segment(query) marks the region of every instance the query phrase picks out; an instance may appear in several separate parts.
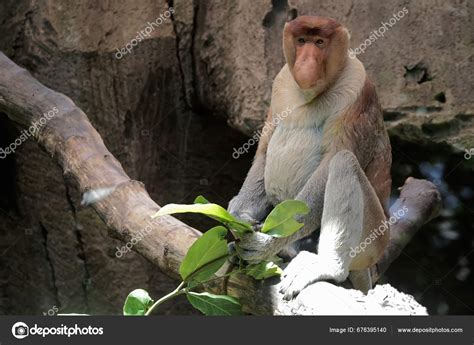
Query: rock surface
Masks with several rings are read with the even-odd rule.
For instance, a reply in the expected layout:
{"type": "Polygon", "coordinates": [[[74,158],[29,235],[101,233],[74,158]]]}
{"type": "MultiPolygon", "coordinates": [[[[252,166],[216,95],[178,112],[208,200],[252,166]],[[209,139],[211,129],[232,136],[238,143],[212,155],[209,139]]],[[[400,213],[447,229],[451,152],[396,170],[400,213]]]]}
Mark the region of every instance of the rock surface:
{"type": "Polygon", "coordinates": [[[227,6],[199,2],[193,24],[195,34],[191,52],[195,65],[195,82],[194,91],[200,105],[226,117],[231,125],[246,133],[250,133],[260,126],[268,110],[272,80],[284,63],[281,47],[281,28],[294,9],[300,15],[317,15],[333,17],[346,25],[351,33],[352,50],[360,46],[374,32],[395,15],[400,19],[390,26],[386,24],[384,34],[368,46],[358,57],[365,65],[369,75],[375,83],[384,111],[390,134],[409,142],[427,144],[445,144],[458,151],[474,147],[474,107],[472,95],[474,82],[473,45],[473,27],[474,3],[467,1],[452,3],[424,0],[407,3],[401,0],[391,1],[389,6],[383,2],[371,1],[320,1],[316,3],[310,0],[272,1],[251,2],[243,1],[233,2],[227,6]],[[400,12],[405,8],[407,13],[400,12]]]}
{"type": "Polygon", "coordinates": [[[400,292],[389,284],[377,285],[365,295],[361,292],[357,290],[343,288],[326,282],[318,282],[308,287],[301,292],[290,306],[294,313],[302,315],[428,315],[426,308],[422,306],[411,296],[400,292]]]}

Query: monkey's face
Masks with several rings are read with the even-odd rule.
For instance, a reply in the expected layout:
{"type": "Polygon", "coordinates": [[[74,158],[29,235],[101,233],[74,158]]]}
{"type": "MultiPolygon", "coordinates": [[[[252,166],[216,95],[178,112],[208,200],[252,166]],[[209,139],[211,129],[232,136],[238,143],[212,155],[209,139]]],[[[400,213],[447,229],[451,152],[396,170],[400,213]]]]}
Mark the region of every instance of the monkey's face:
{"type": "Polygon", "coordinates": [[[303,16],[295,19],[285,25],[283,36],[283,46],[287,63],[294,78],[299,87],[305,91],[314,90],[314,97],[322,92],[334,81],[344,66],[347,56],[349,38],[347,30],[340,24],[334,20],[329,18],[310,16],[303,16]]]}

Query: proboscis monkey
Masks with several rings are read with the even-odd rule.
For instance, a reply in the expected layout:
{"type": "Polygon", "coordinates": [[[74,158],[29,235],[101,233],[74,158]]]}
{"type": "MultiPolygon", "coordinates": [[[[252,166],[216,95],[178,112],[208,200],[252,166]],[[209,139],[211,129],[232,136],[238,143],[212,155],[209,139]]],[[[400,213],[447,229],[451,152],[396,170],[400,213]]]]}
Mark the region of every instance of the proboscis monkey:
{"type": "Polygon", "coordinates": [[[246,234],[239,244],[242,257],[249,261],[261,260],[273,256],[289,245],[321,229],[316,253],[301,250],[284,271],[280,291],[284,293],[286,299],[291,299],[307,286],[316,281],[325,280],[344,281],[349,277],[362,291],[371,288],[369,269],[380,258],[389,239],[389,230],[375,236],[373,232],[386,219],[391,182],[391,148],[383,120],[381,108],[373,85],[367,76],[363,65],[358,59],[349,57],[349,34],[346,28],[333,19],[314,16],[301,16],[287,23],[283,30],[283,46],[286,63],[274,80],[268,122],[277,124],[261,138],[253,164],[239,193],[229,203],[229,211],[236,216],[256,224],[262,220],[275,205],[287,199],[295,199],[305,201],[310,209],[310,213],[297,219],[305,224],[298,232],[287,238],[274,238],[260,232],[246,234]],[[373,240],[355,256],[349,253],[368,237],[373,240]],[[292,109],[291,114],[274,122],[288,108],[292,109]]]}

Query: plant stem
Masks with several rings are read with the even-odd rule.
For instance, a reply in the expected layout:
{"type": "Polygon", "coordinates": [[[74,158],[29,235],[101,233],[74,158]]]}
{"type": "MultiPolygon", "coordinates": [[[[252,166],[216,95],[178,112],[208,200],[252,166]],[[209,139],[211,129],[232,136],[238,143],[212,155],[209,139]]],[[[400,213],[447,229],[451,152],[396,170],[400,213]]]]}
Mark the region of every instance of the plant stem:
{"type": "Polygon", "coordinates": [[[184,292],[183,287],[185,284],[184,280],[177,288],[168,294],[164,296],[158,300],[149,308],[145,314],[145,316],[146,316],[150,315],[153,310],[158,306],[170,299],[175,297],[183,293],[184,292]]]}
{"type": "Polygon", "coordinates": [[[222,279],[228,277],[233,274],[240,273],[240,270],[236,270],[228,273],[221,276],[215,277],[209,280],[201,282],[199,285],[204,285],[210,282],[211,282],[222,279]]]}
{"type": "Polygon", "coordinates": [[[227,257],[229,257],[229,254],[226,254],[213,260],[209,262],[204,265],[187,276],[185,280],[187,282],[191,281],[197,274],[201,272],[208,267],[217,261],[221,260],[227,257]]]}

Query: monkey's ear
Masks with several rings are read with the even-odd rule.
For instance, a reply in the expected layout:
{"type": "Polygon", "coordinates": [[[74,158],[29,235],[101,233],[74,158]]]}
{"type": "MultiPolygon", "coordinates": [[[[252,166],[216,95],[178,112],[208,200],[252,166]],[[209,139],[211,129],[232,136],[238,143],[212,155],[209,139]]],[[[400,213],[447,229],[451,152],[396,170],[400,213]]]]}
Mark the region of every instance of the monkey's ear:
{"type": "Polygon", "coordinates": [[[287,22],[284,27],[282,38],[282,43],[285,59],[290,68],[290,71],[293,67],[295,62],[296,56],[296,50],[294,46],[293,39],[293,35],[290,29],[290,24],[291,23],[287,22]]]}
{"type": "Polygon", "coordinates": [[[347,28],[344,27],[343,30],[344,31],[346,32],[348,39],[349,42],[351,38],[351,35],[347,28]]]}
{"type": "MultiPolygon", "coordinates": [[[[333,40],[332,44],[336,49],[341,51],[345,51],[349,49],[350,43],[350,34],[347,28],[343,26],[341,26],[336,29],[336,32],[332,39],[333,40]]],[[[335,56],[340,56],[337,52],[335,56]]]]}

